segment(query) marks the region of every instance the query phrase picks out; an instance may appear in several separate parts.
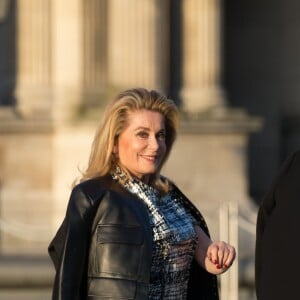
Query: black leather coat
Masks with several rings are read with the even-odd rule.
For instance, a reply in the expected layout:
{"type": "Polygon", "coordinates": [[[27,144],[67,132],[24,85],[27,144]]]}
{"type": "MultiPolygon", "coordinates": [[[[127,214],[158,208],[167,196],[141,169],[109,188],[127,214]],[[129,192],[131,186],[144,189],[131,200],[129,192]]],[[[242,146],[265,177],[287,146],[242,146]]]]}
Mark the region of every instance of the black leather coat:
{"type": "MultiPolygon", "coordinates": [[[[53,300],[98,299],[133,299],[144,300],[148,299],[148,294],[151,263],[152,236],[147,209],[144,203],[125,189],[119,184],[112,180],[110,176],[89,180],[79,184],[72,191],[65,218],[56,235],[49,246],[49,254],[53,260],[56,271],[53,293],[53,300]]],[[[218,294],[216,277],[210,274],[193,262],[192,266],[187,299],[218,300],[218,294]]],[[[181,194],[184,199],[184,203],[199,221],[200,225],[207,231],[203,218],[197,209],[192,205],[188,199],[181,194]]],[[[177,193],[181,192],[176,187],[177,193]]]]}

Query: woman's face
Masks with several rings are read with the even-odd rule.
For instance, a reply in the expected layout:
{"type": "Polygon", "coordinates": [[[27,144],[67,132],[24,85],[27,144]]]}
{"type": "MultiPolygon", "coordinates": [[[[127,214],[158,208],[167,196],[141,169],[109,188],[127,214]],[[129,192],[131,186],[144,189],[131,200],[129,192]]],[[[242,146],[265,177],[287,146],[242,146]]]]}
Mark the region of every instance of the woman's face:
{"type": "Polygon", "coordinates": [[[160,165],[165,155],[166,151],[165,137],[166,137],[165,123],[163,115],[158,112],[147,110],[132,111],[128,115],[128,125],[119,136],[115,146],[114,151],[117,155],[120,166],[126,168],[132,175],[137,177],[147,183],[149,175],[155,172],[160,165]]]}

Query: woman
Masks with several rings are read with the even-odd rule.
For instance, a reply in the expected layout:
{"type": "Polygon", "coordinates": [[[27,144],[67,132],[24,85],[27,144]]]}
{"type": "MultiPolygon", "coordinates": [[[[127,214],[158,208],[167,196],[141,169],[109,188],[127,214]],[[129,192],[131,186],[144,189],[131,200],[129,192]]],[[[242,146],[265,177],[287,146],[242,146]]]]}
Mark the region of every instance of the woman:
{"type": "Polygon", "coordinates": [[[178,118],[178,111],[173,102],[157,92],[140,88],[123,91],[108,105],[103,122],[95,136],[88,166],[79,183],[73,188],[64,221],[49,248],[49,253],[56,267],[56,275],[52,299],[218,299],[216,275],[226,271],[235,258],[235,248],[223,242],[211,242],[205,222],[200,213],[170,180],[161,176],[160,171],[168,157],[176,137],[178,118]]]}

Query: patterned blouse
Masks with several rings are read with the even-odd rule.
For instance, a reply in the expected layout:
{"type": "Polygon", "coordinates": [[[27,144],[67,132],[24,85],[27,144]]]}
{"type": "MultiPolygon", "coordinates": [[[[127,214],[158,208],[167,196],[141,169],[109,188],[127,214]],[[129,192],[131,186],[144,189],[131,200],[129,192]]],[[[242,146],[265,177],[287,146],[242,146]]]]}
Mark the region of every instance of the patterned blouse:
{"type": "MultiPolygon", "coordinates": [[[[196,221],[188,211],[187,212],[176,194],[171,190],[169,193],[161,197],[156,189],[135,179],[125,181],[124,187],[144,201],[148,209],[150,223],[153,235],[153,248],[150,278],[149,299],[154,300],[164,299],[175,300],[186,299],[190,268],[193,258],[197,240],[194,228],[196,221]]],[[[112,175],[115,180],[119,181],[120,177],[120,169],[112,175]]]]}

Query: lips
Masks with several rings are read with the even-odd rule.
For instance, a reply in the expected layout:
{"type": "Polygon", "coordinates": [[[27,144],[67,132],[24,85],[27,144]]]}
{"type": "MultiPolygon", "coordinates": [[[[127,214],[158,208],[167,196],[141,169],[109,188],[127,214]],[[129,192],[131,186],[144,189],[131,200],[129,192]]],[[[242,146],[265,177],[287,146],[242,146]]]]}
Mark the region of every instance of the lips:
{"type": "Polygon", "coordinates": [[[142,155],[140,156],[150,162],[156,162],[158,160],[159,156],[155,155],[156,156],[148,155],[142,155]]]}
{"type": "Polygon", "coordinates": [[[147,160],[151,161],[155,161],[156,157],[157,156],[141,156],[147,160]]]}

